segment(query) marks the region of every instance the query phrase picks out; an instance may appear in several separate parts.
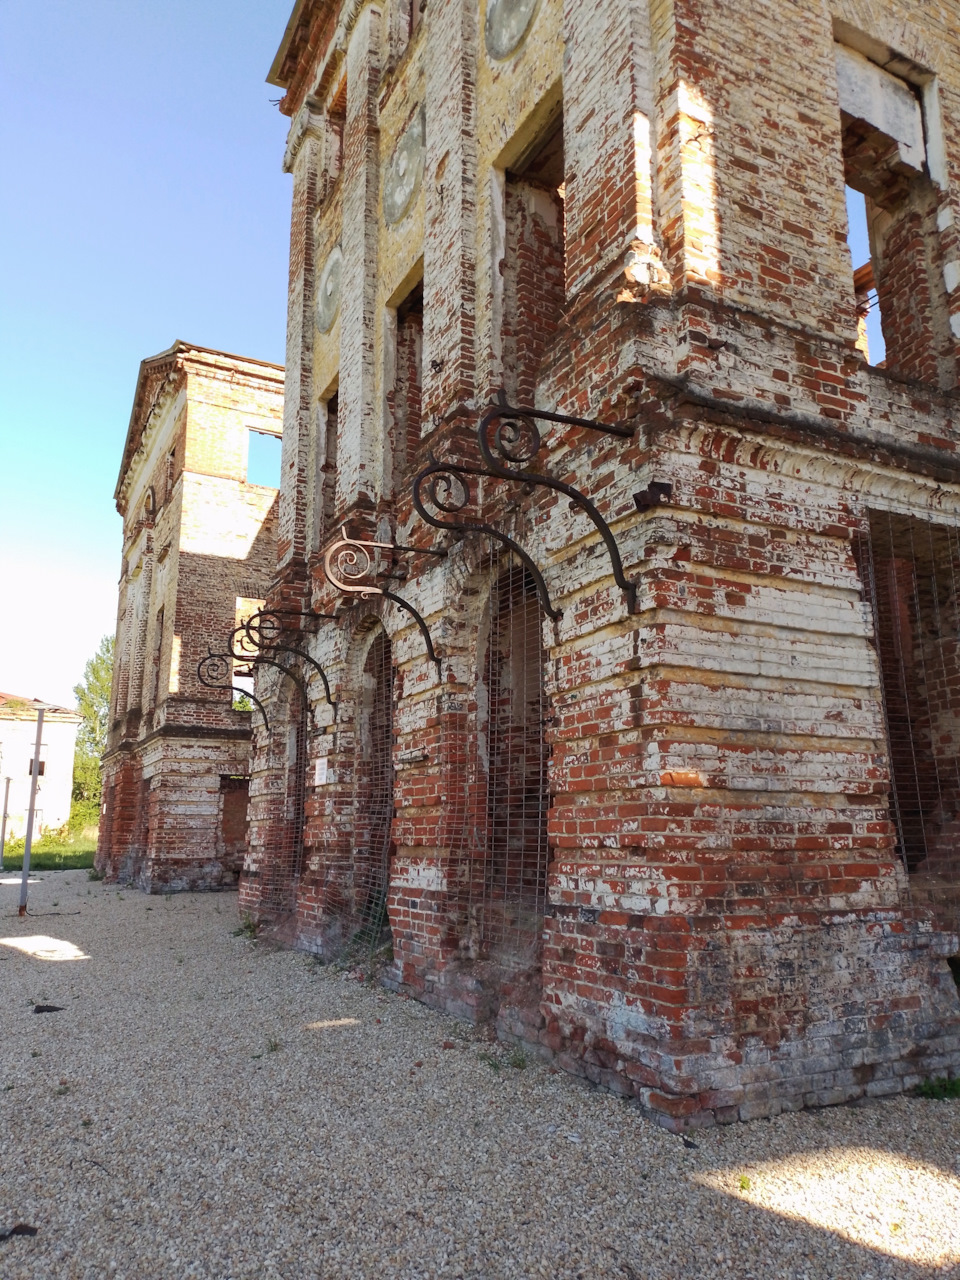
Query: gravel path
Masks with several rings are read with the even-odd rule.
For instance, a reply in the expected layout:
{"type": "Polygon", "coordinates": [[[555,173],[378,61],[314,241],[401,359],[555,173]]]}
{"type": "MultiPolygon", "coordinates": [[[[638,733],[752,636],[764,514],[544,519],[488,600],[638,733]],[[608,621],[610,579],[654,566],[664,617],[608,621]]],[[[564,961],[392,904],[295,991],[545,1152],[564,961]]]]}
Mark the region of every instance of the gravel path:
{"type": "Polygon", "coordinates": [[[228,895],[152,897],[88,882],[85,872],[39,873],[25,921],[16,917],[17,888],[8,874],[0,885],[0,1231],[22,1221],[40,1230],[0,1242],[1,1280],[212,1277],[216,1280],[427,1277],[655,1280],[679,1277],[960,1277],[960,1103],[907,1099],[791,1116],[697,1133],[694,1146],[653,1126],[631,1106],[491,1044],[453,1020],[289,953],[272,952],[234,934],[236,899],[228,895]],[[64,1006],[60,1012],[34,1013],[37,1002],[64,1006]]]}

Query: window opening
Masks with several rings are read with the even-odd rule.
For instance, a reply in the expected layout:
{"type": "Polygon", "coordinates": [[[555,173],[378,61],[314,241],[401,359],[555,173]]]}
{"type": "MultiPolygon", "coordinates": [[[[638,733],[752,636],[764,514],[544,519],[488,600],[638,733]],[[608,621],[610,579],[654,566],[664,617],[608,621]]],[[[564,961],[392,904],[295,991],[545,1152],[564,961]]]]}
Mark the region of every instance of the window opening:
{"type": "Polygon", "coordinates": [[[339,403],[338,394],[334,393],[321,407],[318,425],[315,514],[315,545],[320,546],[328,532],[335,527],[336,501],[339,403]]]}
{"type": "Polygon", "coordinates": [[[392,646],[386,633],[381,628],[370,646],[363,666],[359,696],[355,765],[355,818],[356,846],[354,856],[354,910],[358,926],[351,943],[376,953],[389,947],[391,934],[387,911],[391,857],[394,849],[391,838],[394,808],[393,737],[393,685],[392,646]]]}
{"type": "Polygon", "coordinates": [[[908,378],[937,382],[942,375],[952,386],[952,372],[946,365],[940,370],[938,354],[949,348],[949,311],[945,293],[938,281],[939,238],[935,222],[939,198],[927,172],[925,127],[920,88],[873,63],[856,51],[836,44],[844,177],[848,193],[848,220],[859,328],[858,345],[870,361],[908,378]],[[871,334],[871,313],[877,312],[880,334],[871,334]]]}
{"type": "Polygon", "coordinates": [[[561,112],[528,152],[505,175],[504,207],[503,316],[501,339],[503,367],[503,383],[509,397],[519,404],[533,404],[540,367],[545,351],[558,330],[565,299],[564,218],[564,154],[561,112]]]}
{"type": "Polygon", "coordinates": [[[845,190],[848,222],[848,244],[854,269],[853,275],[858,324],[857,346],[869,364],[879,367],[885,366],[885,347],[870,245],[866,200],[863,194],[847,186],[845,190]]]}
{"type": "Polygon", "coordinates": [[[152,677],[153,684],[151,706],[156,707],[159,701],[161,666],[164,620],[164,610],[162,606],[156,615],[152,677]]]}
{"type": "MultiPolygon", "coordinates": [[[[41,777],[45,775],[45,761],[40,760],[38,770],[38,776],[41,777]]],[[[34,767],[34,760],[32,757],[27,770],[28,776],[32,776],[34,767]]]]}
{"type": "Polygon", "coordinates": [[[412,462],[421,438],[422,422],[422,356],[424,315],[423,308],[423,287],[421,280],[396,310],[396,338],[394,387],[388,394],[388,403],[393,423],[393,451],[398,479],[412,462]]]}
{"type": "Polygon", "coordinates": [[[874,645],[878,654],[890,773],[890,814],[895,827],[898,850],[915,884],[920,883],[932,899],[955,900],[960,882],[960,599],[960,530],[895,514],[870,512],[869,534],[856,545],[860,572],[874,621],[874,645]]]}
{"type": "Polygon", "coordinates": [[[478,912],[482,945],[517,958],[538,954],[546,899],[548,862],[547,819],[549,804],[545,728],[546,706],[543,675],[542,613],[534,581],[524,566],[514,564],[498,576],[491,597],[481,693],[486,702],[485,735],[481,732],[481,754],[486,756],[485,846],[482,851],[482,867],[471,897],[478,912]]]}
{"type": "Polygon", "coordinates": [[[276,489],[280,488],[282,440],[280,436],[249,429],[248,434],[248,446],[247,483],[276,489]]]}

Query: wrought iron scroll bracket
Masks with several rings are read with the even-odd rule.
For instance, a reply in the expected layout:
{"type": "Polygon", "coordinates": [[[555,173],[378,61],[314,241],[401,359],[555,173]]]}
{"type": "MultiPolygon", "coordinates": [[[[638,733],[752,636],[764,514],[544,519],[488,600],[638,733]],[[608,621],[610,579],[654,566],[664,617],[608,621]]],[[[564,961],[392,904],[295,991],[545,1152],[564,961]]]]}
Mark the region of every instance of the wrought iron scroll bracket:
{"type": "MultiPolygon", "coordinates": [[[[265,662],[289,673],[292,669],[270,660],[276,653],[289,653],[307,663],[318,674],[323,686],[325,699],[337,717],[337,703],[333,700],[329,681],[324,669],[309,653],[297,646],[282,642],[284,631],[282,617],[287,615],[287,611],[261,610],[254,614],[232,633],[228,648],[238,659],[265,662]],[[236,651],[235,639],[238,635],[242,636],[240,652],[236,651]],[[244,641],[250,648],[242,648],[244,641]]],[[[297,613],[293,615],[291,610],[290,616],[322,618],[332,615],[297,613]]],[[[302,688],[306,697],[306,686],[302,688]]]]}
{"type": "Polygon", "coordinates": [[[408,601],[380,584],[376,579],[380,577],[391,578],[397,575],[376,570],[376,552],[391,552],[391,564],[395,560],[397,552],[428,555],[441,558],[448,554],[443,548],[417,548],[394,543],[350,538],[345,527],[341,527],[341,537],[330,545],[324,555],[323,568],[327,580],[341,593],[364,599],[380,596],[389,600],[408,613],[414,620],[423,638],[429,659],[441,671],[441,662],[435,650],[427,623],[417,609],[408,601]]]}
{"type": "Polygon", "coordinates": [[[576,417],[527,408],[518,409],[508,405],[502,390],[496,402],[481,417],[477,430],[478,444],[486,468],[477,473],[534,487],[545,487],[562,494],[587,515],[599,533],[606,547],[615,581],[626,597],[628,612],[633,613],[636,607],[638,585],[626,577],[616,540],[612,530],[595,505],[582,491],[567,483],[529,468],[539,452],[543,439],[535,419],[581,427],[601,434],[630,439],[635,433],[635,428],[616,424],[605,424],[576,417]]]}
{"type": "Polygon", "coordinates": [[[233,684],[223,682],[230,679],[230,671],[231,655],[211,652],[198,663],[197,674],[199,682],[207,688],[232,691],[248,698],[259,709],[265,728],[269,733],[269,720],[262,702],[251,692],[233,684]],[[217,673],[223,673],[219,679],[217,673]]]}
{"type": "Polygon", "coordinates": [[[430,513],[424,499],[439,511],[454,516],[468,505],[471,499],[471,492],[468,476],[482,477],[490,474],[486,469],[439,461],[431,454],[431,463],[418,474],[414,481],[412,499],[416,511],[425,522],[436,528],[452,530],[461,534],[477,533],[498,542],[516,555],[528,570],[534,582],[541,605],[549,617],[556,622],[562,614],[552,603],[546,583],[536,562],[514,539],[493,526],[482,522],[457,519],[442,519],[430,513]]]}

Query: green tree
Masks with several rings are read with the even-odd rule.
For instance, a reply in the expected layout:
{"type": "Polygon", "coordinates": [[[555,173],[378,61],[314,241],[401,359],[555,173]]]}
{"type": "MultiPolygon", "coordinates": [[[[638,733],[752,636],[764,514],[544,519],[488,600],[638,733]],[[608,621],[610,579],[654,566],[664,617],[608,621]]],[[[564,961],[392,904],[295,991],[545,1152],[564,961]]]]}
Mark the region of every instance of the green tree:
{"type": "Polygon", "coordinates": [[[78,732],[74,764],[73,795],[75,800],[99,803],[101,792],[101,757],[106,748],[114,654],[114,636],[104,636],[96,653],[86,664],[83,680],[73,688],[82,720],[78,732]]]}

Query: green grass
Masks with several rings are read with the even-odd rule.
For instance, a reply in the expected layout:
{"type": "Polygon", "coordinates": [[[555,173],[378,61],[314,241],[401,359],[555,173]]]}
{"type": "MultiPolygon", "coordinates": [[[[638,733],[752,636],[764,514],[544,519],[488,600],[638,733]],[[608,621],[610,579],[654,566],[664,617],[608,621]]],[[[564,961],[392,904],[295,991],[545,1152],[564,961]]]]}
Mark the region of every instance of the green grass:
{"type": "MultiPolygon", "coordinates": [[[[95,800],[79,801],[73,800],[69,821],[60,829],[48,831],[34,841],[31,852],[31,870],[60,870],[92,868],[97,845],[97,823],[99,816],[99,802],[95,800]]],[[[7,839],[3,860],[4,870],[14,871],[22,869],[25,839],[7,839]]]]}
{"type": "MultiPolygon", "coordinates": [[[[96,849],[95,843],[86,848],[81,844],[71,846],[59,845],[51,847],[34,847],[31,852],[30,871],[66,870],[92,868],[96,849]]],[[[18,842],[21,847],[15,852],[5,851],[3,863],[5,872],[22,870],[23,860],[22,842],[18,842]]]]}
{"type": "MultiPolygon", "coordinates": [[[[92,868],[97,845],[96,827],[97,805],[91,806],[85,802],[74,802],[70,821],[61,829],[45,833],[32,844],[30,870],[64,870],[92,868]]],[[[3,858],[4,870],[22,870],[25,842],[22,838],[7,840],[3,858]]]]}

